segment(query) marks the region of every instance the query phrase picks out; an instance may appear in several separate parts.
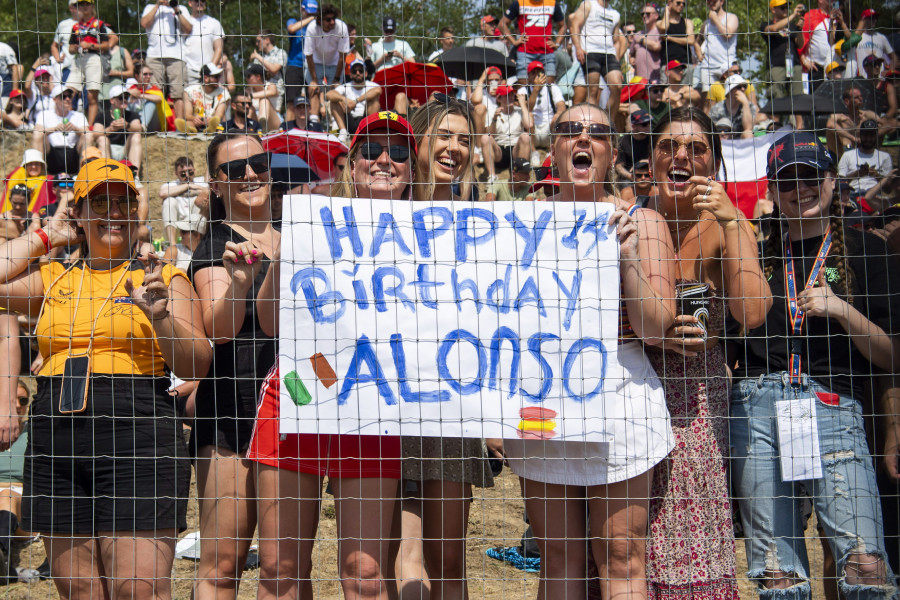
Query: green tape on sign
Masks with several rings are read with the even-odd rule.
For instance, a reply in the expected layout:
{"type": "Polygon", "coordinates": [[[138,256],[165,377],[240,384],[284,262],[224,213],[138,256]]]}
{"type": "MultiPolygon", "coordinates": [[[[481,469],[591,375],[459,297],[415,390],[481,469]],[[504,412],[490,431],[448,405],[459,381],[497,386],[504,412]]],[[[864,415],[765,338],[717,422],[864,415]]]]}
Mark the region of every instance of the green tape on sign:
{"type": "Polygon", "coordinates": [[[283,377],[283,381],[292,400],[298,406],[303,406],[309,404],[312,400],[311,396],[303,382],[295,371],[292,371],[283,377]]]}

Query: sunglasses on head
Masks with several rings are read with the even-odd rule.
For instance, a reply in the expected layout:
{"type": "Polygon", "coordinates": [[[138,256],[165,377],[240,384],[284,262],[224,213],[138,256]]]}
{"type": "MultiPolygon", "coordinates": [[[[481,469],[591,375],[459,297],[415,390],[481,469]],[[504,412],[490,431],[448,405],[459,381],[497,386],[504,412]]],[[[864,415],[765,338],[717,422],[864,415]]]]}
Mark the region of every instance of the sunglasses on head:
{"type": "Polygon", "coordinates": [[[655,147],[658,151],[667,156],[673,157],[678,154],[681,148],[685,148],[688,157],[692,160],[696,158],[705,156],[709,150],[709,146],[702,142],[696,141],[691,141],[687,143],[682,143],[670,138],[657,141],[655,147]]]}
{"type": "Polygon", "coordinates": [[[246,178],[246,171],[248,165],[257,175],[268,172],[270,167],[270,155],[264,152],[244,159],[239,159],[225,162],[218,165],[215,170],[214,176],[221,172],[228,180],[238,181],[246,178]]]}
{"type": "Polygon", "coordinates": [[[138,211],[139,205],[139,201],[136,197],[128,196],[113,196],[113,197],[103,195],[97,196],[90,199],[91,210],[98,215],[102,216],[106,216],[109,212],[112,203],[116,203],[120,213],[124,215],[135,215],[138,211]]]}
{"type": "Polygon", "coordinates": [[[798,187],[800,182],[804,182],[809,187],[815,188],[819,186],[821,181],[825,178],[826,172],[810,167],[805,168],[799,168],[795,171],[790,171],[777,174],[775,183],[779,192],[784,193],[790,192],[798,187]]]}
{"type": "Polygon", "coordinates": [[[558,135],[575,137],[580,135],[587,129],[588,134],[592,139],[601,140],[608,140],[611,135],[614,131],[610,125],[599,123],[591,123],[586,126],[581,121],[563,121],[556,124],[554,132],[558,135]]]}
{"type": "Polygon", "coordinates": [[[380,158],[386,150],[390,159],[394,162],[400,163],[405,162],[410,158],[410,150],[408,146],[404,145],[392,145],[385,147],[381,144],[377,142],[368,142],[360,145],[360,154],[365,160],[374,161],[380,158]]]}

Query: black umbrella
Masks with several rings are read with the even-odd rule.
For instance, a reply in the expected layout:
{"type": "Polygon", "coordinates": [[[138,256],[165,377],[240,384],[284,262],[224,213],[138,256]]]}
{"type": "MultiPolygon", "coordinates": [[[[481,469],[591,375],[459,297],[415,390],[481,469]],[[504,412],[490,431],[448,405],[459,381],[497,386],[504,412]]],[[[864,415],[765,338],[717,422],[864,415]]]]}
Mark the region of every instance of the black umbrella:
{"type": "Polygon", "coordinates": [[[435,61],[448,77],[470,81],[478,79],[487,68],[493,66],[499,68],[504,77],[514,73],[516,69],[514,62],[497,51],[489,48],[473,46],[463,46],[453,48],[443,53],[435,61]]]}
{"type": "Polygon", "coordinates": [[[291,154],[280,154],[276,153],[271,155],[270,170],[270,181],[273,183],[279,183],[286,184],[292,188],[300,184],[308,183],[320,180],[317,174],[313,171],[309,164],[298,156],[291,154]]]}
{"type": "Polygon", "coordinates": [[[812,112],[813,108],[813,96],[806,94],[787,96],[773,99],[763,110],[766,114],[780,115],[801,114],[807,114],[812,112]]]}

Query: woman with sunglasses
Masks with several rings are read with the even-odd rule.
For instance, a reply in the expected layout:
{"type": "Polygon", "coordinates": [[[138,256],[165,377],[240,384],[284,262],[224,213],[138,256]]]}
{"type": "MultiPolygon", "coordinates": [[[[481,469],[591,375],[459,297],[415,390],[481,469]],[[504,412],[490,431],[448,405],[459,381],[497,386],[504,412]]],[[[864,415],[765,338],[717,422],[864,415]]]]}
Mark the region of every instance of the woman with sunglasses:
{"type": "Polygon", "coordinates": [[[886,557],[881,508],[872,455],[867,443],[861,403],[866,396],[865,387],[875,373],[900,370],[900,285],[896,282],[900,263],[879,237],[843,225],[840,198],[833,195],[836,173],[834,155],[811,133],[790,133],[774,141],[768,155],[766,176],[776,204],[772,231],[763,253],[764,270],[775,300],[763,324],[747,331],[731,394],[732,483],[740,505],[750,576],[757,582],[760,598],[789,593],[795,598],[811,598],[809,562],[802,540],[806,524],[801,506],[804,495],[811,498],[821,528],[835,558],[841,595],[847,598],[896,598],[898,591],[886,557]],[[788,407],[808,418],[774,418],[788,407]],[[804,429],[813,442],[804,443],[791,429],[804,429]],[[792,445],[807,448],[808,460],[793,454],[792,445]]]}
{"type": "MultiPolygon", "coordinates": [[[[281,436],[279,432],[279,372],[276,366],[270,372],[263,386],[249,458],[257,463],[259,502],[260,579],[258,598],[264,600],[286,597],[312,598],[311,572],[324,476],[328,476],[334,498],[338,525],[338,567],[345,599],[371,598],[388,599],[387,562],[393,516],[401,473],[400,437],[362,435],[302,434],[281,436]]],[[[410,199],[417,146],[408,122],[394,112],[384,111],[368,116],[360,125],[350,146],[349,161],[331,190],[334,197],[374,200],[410,199]]],[[[258,296],[258,312],[264,333],[274,336],[278,334],[279,270],[277,265],[268,272],[258,296]]]]}
{"type": "Polygon", "coordinates": [[[207,147],[210,196],[210,213],[208,230],[193,254],[190,271],[201,301],[200,313],[207,335],[215,344],[212,363],[208,376],[199,382],[191,440],[196,463],[200,515],[201,555],[195,592],[199,600],[236,595],[256,523],[256,485],[251,462],[245,459],[255,421],[257,397],[265,375],[275,362],[275,340],[261,329],[255,300],[280,240],[280,233],[273,228],[270,211],[269,160],[258,138],[243,131],[216,135],[207,147]]]}
{"type": "Polygon", "coordinates": [[[54,216],[45,227],[6,243],[0,250],[0,302],[11,310],[37,317],[36,335],[43,361],[32,406],[25,466],[23,528],[42,535],[60,597],[171,598],[171,574],[177,533],[185,528],[190,469],[173,400],[166,392],[169,385],[167,370],[186,380],[204,376],[212,354],[200,320],[197,296],[184,273],[150,255],[135,258],[132,250],[139,225],[137,191],[130,170],[116,161],[100,158],[81,166],[69,217],[54,216]],[[82,258],[70,266],[54,261],[30,270],[27,266],[56,247],[82,243],[82,258]]]}
{"type": "MultiPolygon", "coordinates": [[[[400,590],[410,594],[412,588],[423,588],[430,581],[430,598],[467,598],[465,546],[473,486],[490,487],[493,481],[484,441],[474,438],[402,437],[404,497],[395,514],[393,539],[399,539],[399,547],[392,548],[392,557],[396,555],[394,569],[400,590]]],[[[411,121],[418,150],[413,198],[418,201],[425,200],[447,201],[469,198],[474,177],[471,151],[475,126],[468,104],[443,94],[434,94],[432,100],[417,110],[411,121]],[[459,186],[459,197],[454,192],[454,184],[459,186]]]]}
{"type": "Polygon", "coordinates": [[[607,370],[606,379],[617,383],[618,401],[604,403],[607,428],[612,437],[610,443],[548,442],[541,440],[504,440],[505,452],[512,470],[520,477],[527,512],[541,551],[540,598],[584,598],[587,594],[585,569],[588,559],[586,532],[590,532],[590,548],[600,577],[602,597],[646,597],[645,544],[648,519],[648,502],[652,470],[672,449],[672,435],[661,385],[643,351],[642,343],[659,344],[674,320],[674,258],[670,236],[660,217],[653,210],[630,208],[616,196],[613,178],[616,152],[612,142],[613,132],[607,113],[592,104],[581,104],[561,112],[553,126],[551,157],[559,175],[560,191],[548,201],[608,202],[614,211],[608,221],[618,229],[622,301],[618,365],[607,370]]]}
{"type": "Polygon", "coordinates": [[[709,117],[699,109],[684,106],[666,114],[653,132],[652,169],[659,193],[645,200],[645,205],[661,214],[675,244],[679,311],[662,347],[649,347],[646,353],[663,382],[676,442],[675,449],[654,472],[650,506],[651,520],[648,547],[648,579],[652,594],[662,597],[691,597],[701,589],[712,598],[731,599],[737,595],[734,540],[726,467],[728,448],[728,385],[724,349],[718,338],[725,330],[726,311],[743,327],[752,328],[763,323],[771,302],[769,287],[761,270],[753,229],[732,203],[723,186],[714,179],[721,166],[721,143],[709,117]]]}

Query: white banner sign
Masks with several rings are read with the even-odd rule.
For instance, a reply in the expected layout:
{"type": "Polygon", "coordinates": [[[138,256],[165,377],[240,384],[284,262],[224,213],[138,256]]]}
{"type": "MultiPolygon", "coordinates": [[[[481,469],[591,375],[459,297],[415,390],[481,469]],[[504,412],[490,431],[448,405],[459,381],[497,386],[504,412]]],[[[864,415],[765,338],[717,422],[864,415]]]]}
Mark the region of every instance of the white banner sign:
{"type": "Polygon", "coordinates": [[[281,432],[524,438],[606,441],[603,404],[615,400],[618,383],[605,376],[616,372],[619,305],[618,246],[614,229],[607,224],[615,206],[605,203],[495,202],[491,203],[380,201],[304,196],[285,198],[282,244],[280,320],[281,432]]]}

